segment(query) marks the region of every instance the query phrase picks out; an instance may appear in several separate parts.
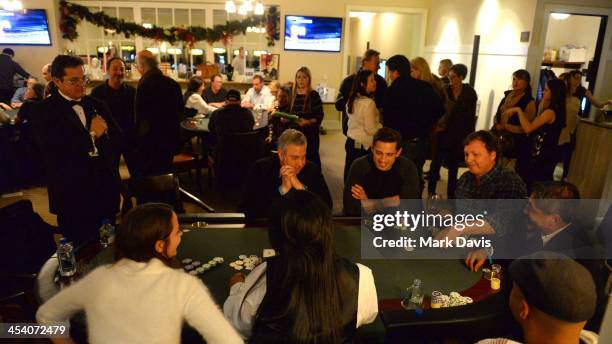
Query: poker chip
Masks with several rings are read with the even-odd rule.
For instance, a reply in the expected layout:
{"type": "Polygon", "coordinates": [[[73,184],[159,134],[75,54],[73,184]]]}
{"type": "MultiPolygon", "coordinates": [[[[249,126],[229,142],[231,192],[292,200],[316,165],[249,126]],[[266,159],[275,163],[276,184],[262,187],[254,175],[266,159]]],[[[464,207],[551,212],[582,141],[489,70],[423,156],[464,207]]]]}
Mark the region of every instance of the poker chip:
{"type": "Polygon", "coordinates": [[[193,265],[192,265],[188,264],[190,265],[185,265],[184,268],[186,270],[192,270],[194,268],[193,265]]]}
{"type": "Polygon", "coordinates": [[[221,257],[216,257],[212,259],[214,260],[214,261],[218,263],[219,263],[219,264],[224,262],[224,259],[221,257]]]}
{"type": "Polygon", "coordinates": [[[186,258],[182,260],[183,265],[184,264],[188,264],[192,262],[192,259],[188,258],[186,258]]]}
{"type": "Polygon", "coordinates": [[[238,265],[234,262],[231,262],[229,265],[230,267],[234,268],[238,265]]]}
{"type": "Polygon", "coordinates": [[[200,274],[206,271],[206,269],[202,267],[200,267],[195,270],[198,274],[200,274]]]}
{"type": "Polygon", "coordinates": [[[198,272],[195,270],[193,270],[188,272],[190,273],[188,274],[193,275],[197,275],[198,272]]]}
{"type": "Polygon", "coordinates": [[[193,261],[191,264],[192,266],[197,267],[201,265],[201,262],[199,261],[193,261]]]}
{"type": "Polygon", "coordinates": [[[244,262],[242,260],[238,260],[234,262],[234,264],[240,266],[244,265],[244,262]]]}
{"type": "Polygon", "coordinates": [[[240,255],[237,257],[241,260],[245,260],[243,259],[249,258],[247,256],[243,254],[244,255],[240,255]]]}
{"type": "Polygon", "coordinates": [[[238,265],[233,268],[236,270],[242,270],[243,268],[243,266],[239,265],[238,265]]]}
{"type": "Polygon", "coordinates": [[[211,267],[211,265],[207,263],[206,263],[204,264],[203,264],[201,268],[206,269],[204,270],[209,270],[211,267]]]}
{"type": "Polygon", "coordinates": [[[207,263],[212,267],[215,267],[217,264],[217,262],[213,260],[211,260],[207,263]]]}

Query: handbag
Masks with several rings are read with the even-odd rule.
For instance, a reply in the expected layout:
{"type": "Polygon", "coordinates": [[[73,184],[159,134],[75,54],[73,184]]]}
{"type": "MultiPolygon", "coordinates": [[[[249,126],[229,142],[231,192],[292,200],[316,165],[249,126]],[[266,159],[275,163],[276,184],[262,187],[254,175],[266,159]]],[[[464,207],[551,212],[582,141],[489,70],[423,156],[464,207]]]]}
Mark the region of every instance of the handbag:
{"type": "Polygon", "coordinates": [[[532,163],[537,163],[541,161],[543,157],[544,153],[544,143],[546,138],[547,132],[543,130],[539,130],[530,135],[529,148],[529,158],[532,163]]]}

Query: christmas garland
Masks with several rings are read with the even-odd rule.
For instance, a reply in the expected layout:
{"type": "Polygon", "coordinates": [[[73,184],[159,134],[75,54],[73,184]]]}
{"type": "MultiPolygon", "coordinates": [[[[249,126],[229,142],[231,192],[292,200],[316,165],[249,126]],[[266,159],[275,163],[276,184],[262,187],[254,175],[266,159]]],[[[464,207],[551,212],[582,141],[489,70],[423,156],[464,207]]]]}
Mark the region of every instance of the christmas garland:
{"type": "Polygon", "coordinates": [[[103,11],[92,13],[87,7],[61,0],[60,5],[61,18],[59,23],[63,38],[73,41],[78,37],[77,25],[83,20],[120,34],[124,34],[126,38],[137,36],[173,43],[178,42],[183,42],[191,46],[198,41],[206,41],[210,44],[221,41],[225,44],[229,43],[234,35],[245,34],[248,27],[265,25],[268,46],[274,46],[280,37],[279,27],[280,17],[276,6],[271,6],[264,15],[249,17],[241,21],[236,20],[227,21],[225,25],[216,25],[212,28],[198,26],[162,28],[157,26],[146,28],[139,24],[108,16],[103,11]]]}

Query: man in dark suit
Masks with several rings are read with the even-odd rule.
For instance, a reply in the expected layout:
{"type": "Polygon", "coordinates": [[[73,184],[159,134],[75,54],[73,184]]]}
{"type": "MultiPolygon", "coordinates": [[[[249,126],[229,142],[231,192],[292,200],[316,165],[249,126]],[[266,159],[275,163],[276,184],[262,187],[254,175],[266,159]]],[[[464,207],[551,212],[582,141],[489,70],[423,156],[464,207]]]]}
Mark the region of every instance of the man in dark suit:
{"type": "Polygon", "coordinates": [[[165,174],[172,170],[173,157],[179,149],[180,139],[180,121],[184,108],[180,86],[172,79],[163,75],[157,66],[157,61],[151,52],[145,50],[138,53],[137,58],[137,68],[142,76],[137,86],[135,104],[136,134],[135,153],[138,161],[136,176],[165,174]]]}
{"type": "Polygon", "coordinates": [[[249,132],[252,131],[255,123],[253,113],[248,109],[241,107],[240,102],[240,92],[232,89],[226,94],[226,105],[216,110],[211,114],[208,125],[209,131],[215,135],[217,142],[219,142],[224,135],[231,133],[249,132]]]}
{"type": "Polygon", "coordinates": [[[245,213],[248,218],[260,218],[269,217],[271,210],[276,202],[280,200],[281,196],[293,190],[308,190],[318,195],[332,209],[332,203],[331,196],[319,166],[306,160],[306,138],[303,133],[294,129],[287,129],[280,136],[278,140],[278,155],[261,159],[251,167],[247,177],[242,204],[240,205],[239,210],[245,213]]]}
{"type": "MultiPolygon", "coordinates": [[[[586,328],[590,330],[598,331],[600,326],[607,301],[607,294],[604,289],[609,272],[604,266],[601,252],[597,248],[587,231],[587,227],[579,225],[576,220],[577,211],[582,208],[578,189],[572,184],[565,182],[554,181],[535,184],[527,206],[524,211],[528,218],[529,227],[533,235],[528,241],[527,247],[528,253],[543,250],[556,252],[573,258],[590,272],[595,282],[597,294],[597,306],[595,314],[589,321],[586,328]]],[[[584,200],[582,204],[588,204],[589,200],[584,200]]]]}
{"type": "Polygon", "coordinates": [[[411,69],[409,60],[404,55],[396,55],[387,60],[388,75],[392,82],[387,91],[383,107],[382,118],[384,126],[397,130],[401,133],[403,140],[402,154],[412,160],[416,166],[421,182],[421,190],[423,184],[422,180],[423,168],[427,152],[427,139],[433,126],[443,114],[443,105],[441,100],[434,90],[431,84],[424,81],[415,79],[410,76],[411,69]]]}
{"type": "Polygon", "coordinates": [[[120,57],[114,57],[109,60],[106,66],[109,77],[106,82],[94,88],[91,92],[91,96],[103,102],[110,110],[113,118],[119,126],[123,134],[124,140],[124,145],[121,149],[130,174],[134,174],[136,170],[135,155],[133,148],[135,140],[134,104],[136,89],[124,82],[125,70],[125,63],[120,57]]]}
{"type": "Polygon", "coordinates": [[[98,228],[104,219],[109,219],[113,224],[119,205],[119,184],[118,157],[121,137],[121,133],[105,105],[85,94],[87,80],[84,74],[83,62],[79,57],[60,55],[54,59],[51,68],[54,82],[59,90],[38,104],[38,118],[33,120],[34,127],[41,144],[48,175],[48,186],[49,204],[51,212],[57,215],[58,224],[64,235],[78,245],[96,237],[98,228]]]}

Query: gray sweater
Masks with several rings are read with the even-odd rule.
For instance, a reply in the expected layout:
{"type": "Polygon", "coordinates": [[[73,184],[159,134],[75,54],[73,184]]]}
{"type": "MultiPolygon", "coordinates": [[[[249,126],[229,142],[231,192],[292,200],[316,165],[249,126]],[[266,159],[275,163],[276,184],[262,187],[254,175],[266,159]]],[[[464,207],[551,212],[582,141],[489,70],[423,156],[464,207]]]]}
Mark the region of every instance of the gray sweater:
{"type": "MultiPolygon", "coordinates": [[[[347,180],[344,187],[343,200],[344,212],[346,216],[360,216],[361,212],[361,201],[352,197],[351,188],[353,185],[358,184],[362,186],[370,198],[380,190],[368,190],[366,183],[369,174],[376,168],[370,155],[355,160],[351,166],[347,180]]],[[[390,172],[397,172],[401,180],[401,185],[398,185],[397,193],[401,199],[421,199],[419,181],[417,170],[413,162],[406,158],[401,156],[396,159],[390,172]]]]}

